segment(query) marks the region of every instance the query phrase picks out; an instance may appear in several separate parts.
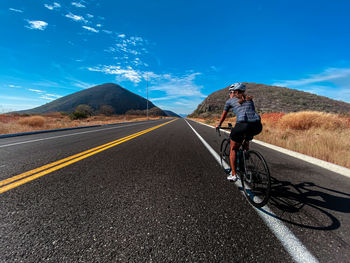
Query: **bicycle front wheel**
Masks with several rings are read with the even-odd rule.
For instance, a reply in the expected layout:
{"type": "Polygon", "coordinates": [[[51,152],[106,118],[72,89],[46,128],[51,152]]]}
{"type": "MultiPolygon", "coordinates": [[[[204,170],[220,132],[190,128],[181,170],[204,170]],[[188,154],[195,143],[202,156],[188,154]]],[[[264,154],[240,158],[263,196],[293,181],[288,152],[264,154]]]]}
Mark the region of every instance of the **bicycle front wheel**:
{"type": "Polygon", "coordinates": [[[270,197],[271,191],[271,184],[270,173],[266,162],[263,157],[258,151],[251,150],[246,152],[244,157],[245,159],[245,172],[241,179],[242,185],[245,195],[250,203],[254,206],[258,208],[263,207],[268,201],[270,197]]]}
{"type": "Polygon", "coordinates": [[[220,151],[220,157],[221,165],[225,172],[225,173],[229,174],[231,172],[230,159],[230,140],[228,139],[224,139],[221,144],[220,151]]]}

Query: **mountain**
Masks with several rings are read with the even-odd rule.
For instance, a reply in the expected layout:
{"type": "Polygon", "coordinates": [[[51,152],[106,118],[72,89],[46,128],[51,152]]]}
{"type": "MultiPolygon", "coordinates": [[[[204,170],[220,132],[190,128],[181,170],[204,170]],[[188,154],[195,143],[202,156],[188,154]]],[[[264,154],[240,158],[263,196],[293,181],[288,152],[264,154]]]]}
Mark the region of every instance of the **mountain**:
{"type": "MultiPolygon", "coordinates": [[[[31,109],[18,112],[21,113],[37,113],[60,112],[66,112],[68,113],[73,112],[78,105],[85,104],[91,106],[94,111],[98,112],[102,106],[108,105],[113,107],[115,114],[124,114],[128,111],[144,111],[147,107],[147,100],[144,98],[127,90],[116,84],[110,83],[105,83],[107,84],[98,85],[63,97],[38,107],[31,109]]],[[[166,114],[160,109],[156,107],[150,100],[148,103],[149,109],[152,109],[152,113],[162,116],[166,116],[166,114]]]]}
{"type": "Polygon", "coordinates": [[[167,110],[163,110],[168,117],[176,117],[180,118],[181,117],[177,114],[171,111],[167,110]]]}
{"type": "MultiPolygon", "coordinates": [[[[350,113],[350,104],[345,102],[339,101],[309,93],[283,87],[252,83],[245,83],[247,87],[246,94],[253,95],[256,108],[258,112],[286,112],[284,113],[306,110],[340,113],[350,113]]],[[[197,108],[193,113],[188,116],[193,117],[205,117],[214,114],[221,114],[223,110],[225,102],[229,98],[228,89],[224,88],[209,95],[197,108]]]]}

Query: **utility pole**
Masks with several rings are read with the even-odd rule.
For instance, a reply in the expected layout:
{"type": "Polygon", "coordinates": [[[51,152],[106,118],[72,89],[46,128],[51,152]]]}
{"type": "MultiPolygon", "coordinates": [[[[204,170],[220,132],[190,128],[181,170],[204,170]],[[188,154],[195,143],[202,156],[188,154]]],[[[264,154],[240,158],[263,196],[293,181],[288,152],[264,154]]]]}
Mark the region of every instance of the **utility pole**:
{"type": "Polygon", "coordinates": [[[147,75],[147,121],[149,119],[148,116],[148,72],[147,75]]]}

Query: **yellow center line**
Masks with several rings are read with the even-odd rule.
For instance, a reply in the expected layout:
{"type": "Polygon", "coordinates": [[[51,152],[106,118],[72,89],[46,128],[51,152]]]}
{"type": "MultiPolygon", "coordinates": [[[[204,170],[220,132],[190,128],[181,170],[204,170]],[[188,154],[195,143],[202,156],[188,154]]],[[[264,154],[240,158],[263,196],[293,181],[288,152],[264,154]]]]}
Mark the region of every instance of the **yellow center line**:
{"type": "Polygon", "coordinates": [[[161,127],[172,122],[176,120],[176,119],[170,121],[165,123],[145,130],[125,137],[108,143],[88,150],[74,155],[60,160],[43,166],[29,171],[7,179],[0,181],[0,186],[4,186],[0,188],[0,194],[26,183],[57,170],[74,163],[93,155],[115,146],[122,143],[130,140],[144,134],[161,127]]]}
{"type": "Polygon", "coordinates": [[[112,144],[119,141],[129,137],[131,137],[131,135],[128,136],[117,140],[88,150],[74,155],[60,160],[43,166],[29,171],[10,178],[0,181],[0,186],[2,186],[12,182],[23,178],[33,174],[49,168],[59,164],[70,160],[96,150],[112,144]]]}

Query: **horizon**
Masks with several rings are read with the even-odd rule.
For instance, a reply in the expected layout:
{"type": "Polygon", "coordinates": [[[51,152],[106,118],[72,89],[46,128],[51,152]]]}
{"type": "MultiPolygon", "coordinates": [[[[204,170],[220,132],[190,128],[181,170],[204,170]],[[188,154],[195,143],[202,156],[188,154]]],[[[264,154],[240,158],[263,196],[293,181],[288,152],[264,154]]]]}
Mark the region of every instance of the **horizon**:
{"type": "Polygon", "coordinates": [[[350,4],[346,1],[339,1],[335,4],[325,1],[272,1],[264,4],[256,0],[242,1],[225,1],[215,4],[209,1],[179,1],[173,2],[133,1],[126,3],[90,0],[78,1],[39,1],[34,3],[18,0],[0,2],[0,22],[4,25],[0,30],[2,37],[0,44],[1,55],[0,74],[0,113],[33,108],[78,91],[105,83],[115,83],[146,99],[146,82],[149,81],[149,100],[162,109],[185,115],[192,113],[208,95],[235,82],[247,82],[286,87],[350,103],[350,28],[347,23],[350,4]]]}
{"type": "MultiPolygon", "coordinates": [[[[140,96],[146,100],[147,100],[147,98],[140,95],[131,91],[126,88],[122,86],[117,83],[111,82],[105,82],[107,83],[98,84],[94,86],[87,88],[86,89],[93,88],[94,87],[103,85],[108,84],[112,84],[120,86],[120,87],[125,89],[132,93],[137,95],[140,96]]],[[[171,112],[173,112],[181,116],[182,117],[186,116],[194,112],[191,112],[187,114],[179,113],[173,111],[171,112]]],[[[85,90],[85,89],[83,89],[78,91],[70,93],[64,96],[68,96],[75,93],[80,91],[85,90]]],[[[53,101],[50,101],[38,106],[39,107],[51,102],[55,101],[56,100],[51,100],[53,101]]],[[[260,83],[254,83],[250,82],[250,84],[261,84],[265,85],[266,84],[260,83]]],[[[313,95],[321,96],[326,98],[330,98],[325,96],[315,94],[313,95]]],[[[161,108],[162,110],[167,111],[172,111],[167,109],[161,108]]],[[[299,91],[301,90],[289,88],[288,89],[299,91]]],[[[345,102],[344,101],[332,99],[332,100],[339,101],[343,102],[345,102]]],[[[151,102],[157,107],[160,107],[157,105],[149,100],[151,102]]],[[[249,94],[249,87],[247,90],[247,94],[249,94]]],[[[280,87],[285,88],[287,87],[277,86],[275,87],[280,87]]],[[[213,94],[215,92],[218,90],[214,91],[213,90],[213,94]]],[[[211,93],[207,95],[210,96],[212,93],[211,93]]],[[[311,93],[307,92],[307,93],[312,94],[314,93],[311,93]]],[[[346,102],[344,103],[346,103],[350,104],[350,103],[346,102]]],[[[249,82],[245,82],[243,83],[247,83],[249,82]]],[[[205,100],[204,98],[202,102],[205,100]]],[[[6,112],[9,113],[11,112],[6,112]]],[[[30,110],[29,108],[28,110],[30,110]]],[[[1,111],[0,113],[1,115],[1,111]]],[[[6,113],[5,111],[4,113],[6,113]]]]}

